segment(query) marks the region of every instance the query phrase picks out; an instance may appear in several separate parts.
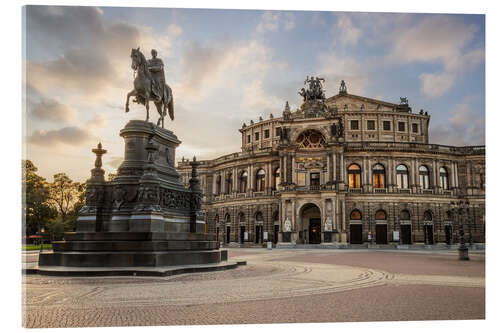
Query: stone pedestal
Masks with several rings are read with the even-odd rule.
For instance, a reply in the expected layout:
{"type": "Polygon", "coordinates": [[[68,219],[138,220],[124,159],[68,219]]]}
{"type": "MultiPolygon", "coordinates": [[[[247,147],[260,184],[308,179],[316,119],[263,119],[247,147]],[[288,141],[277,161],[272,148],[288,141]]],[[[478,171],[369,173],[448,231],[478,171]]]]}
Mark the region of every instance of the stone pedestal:
{"type": "Polygon", "coordinates": [[[181,143],[173,132],[143,121],[132,120],[119,132],[125,142],[125,156],[114,180],[108,182],[104,181],[101,158],[103,150],[99,147],[93,151],[97,154],[96,168],[92,170],[92,177],[87,181],[86,204],[80,212],[76,225],[76,232],[65,234],[64,241],[53,243],[54,253],[41,253],[39,259],[39,266],[97,267],[123,267],[146,266],[156,267],[178,265],[205,264],[217,264],[227,257],[220,249],[215,234],[205,234],[204,214],[201,210],[201,192],[196,172],[197,162],[192,162],[193,170],[189,188],[185,188],[175,168],[175,149],[181,143]]]}

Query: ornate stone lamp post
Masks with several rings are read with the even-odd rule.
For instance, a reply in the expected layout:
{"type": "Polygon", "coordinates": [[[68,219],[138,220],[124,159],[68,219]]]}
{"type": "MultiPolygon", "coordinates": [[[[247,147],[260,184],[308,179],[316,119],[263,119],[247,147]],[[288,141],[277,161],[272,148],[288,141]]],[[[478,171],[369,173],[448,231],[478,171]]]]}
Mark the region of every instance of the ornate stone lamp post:
{"type": "Polygon", "coordinates": [[[465,239],[463,221],[462,216],[464,212],[469,210],[469,201],[461,200],[457,202],[451,202],[452,210],[457,221],[459,225],[460,244],[458,248],[459,260],[469,260],[468,252],[468,248],[467,248],[465,239]]]}

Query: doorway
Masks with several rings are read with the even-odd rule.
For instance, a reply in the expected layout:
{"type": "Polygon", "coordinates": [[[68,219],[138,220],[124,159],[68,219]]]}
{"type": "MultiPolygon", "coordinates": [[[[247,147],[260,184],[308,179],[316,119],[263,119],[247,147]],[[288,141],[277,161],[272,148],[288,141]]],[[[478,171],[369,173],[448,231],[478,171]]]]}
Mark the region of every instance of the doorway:
{"type": "Polygon", "coordinates": [[[317,244],[321,243],[321,212],[319,207],[315,204],[311,203],[308,203],[301,207],[299,214],[300,216],[300,221],[299,238],[298,242],[305,244],[307,243],[312,244],[317,244]]]}
{"type": "Polygon", "coordinates": [[[255,239],[255,243],[262,243],[263,241],[263,225],[256,225],[255,239]]]}
{"type": "Polygon", "coordinates": [[[243,244],[245,240],[244,238],[245,232],[245,226],[240,226],[240,244],[243,244]]]}
{"type": "Polygon", "coordinates": [[[411,232],[411,225],[407,224],[405,224],[400,226],[401,234],[401,244],[406,245],[412,244],[411,237],[412,237],[411,232]]]}
{"type": "Polygon", "coordinates": [[[231,229],[228,225],[227,227],[226,230],[226,242],[227,244],[230,243],[230,235],[231,229]]]}
{"type": "Polygon", "coordinates": [[[376,235],[375,233],[376,240],[376,244],[386,244],[388,243],[387,234],[387,225],[385,224],[376,224],[376,235]]]}
{"type": "Polygon", "coordinates": [[[362,224],[350,224],[350,243],[353,244],[361,244],[363,243],[362,236],[362,224]]]}
{"type": "Polygon", "coordinates": [[[434,244],[433,231],[433,225],[424,225],[424,241],[425,245],[430,245],[434,244]]]}
{"type": "Polygon", "coordinates": [[[273,240],[274,244],[277,244],[278,243],[279,229],[279,225],[277,224],[275,225],[274,226],[274,236],[273,240]]]}
{"type": "Polygon", "coordinates": [[[452,245],[452,226],[450,225],[446,225],[445,228],[445,240],[447,245],[452,245]]]}
{"type": "Polygon", "coordinates": [[[309,243],[312,244],[320,244],[321,242],[321,219],[319,218],[311,218],[309,221],[309,243]]]}

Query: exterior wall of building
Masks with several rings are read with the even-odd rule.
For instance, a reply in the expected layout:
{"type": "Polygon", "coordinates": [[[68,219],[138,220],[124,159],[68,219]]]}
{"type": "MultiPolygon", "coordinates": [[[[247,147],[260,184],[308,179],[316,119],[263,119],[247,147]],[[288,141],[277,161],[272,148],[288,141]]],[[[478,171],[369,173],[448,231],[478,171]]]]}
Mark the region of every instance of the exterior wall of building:
{"type": "MultiPolygon", "coordinates": [[[[210,232],[218,232],[219,240],[226,243],[229,230],[229,242],[259,243],[266,240],[277,242],[283,240],[284,222],[289,220],[291,224],[290,240],[299,243],[309,243],[308,227],[311,216],[304,216],[305,207],[318,206],[321,223],[321,242],[352,242],[361,229],[361,242],[384,241],[379,235],[385,232],[388,243],[401,242],[402,232],[410,229],[411,243],[429,243],[458,242],[458,217],[452,214],[451,201],[468,200],[471,205],[466,219],[463,215],[466,237],[471,234],[474,242],[484,242],[485,200],[485,146],[457,147],[428,144],[428,129],[430,116],[422,111],[414,115],[408,105],[398,105],[343,93],[327,99],[326,103],[331,110],[336,110],[335,114],[314,114],[304,108],[291,112],[286,108],[282,116],[245,125],[240,130],[242,137],[242,151],[201,162],[199,173],[204,195],[203,203],[210,232]],[[359,187],[350,186],[348,169],[353,163],[360,167],[359,187]],[[428,171],[428,187],[422,184],[419,170],[424,165],[428,171]],[[376,164],[383,176],[383,186],[378,185],[380,177],[374,182],[374,168],[376,164]],[[404,165],[408,171],[406,176],[398,176],[399,165],[404,165]],[[242,190],[242,173],[248,174],[246,191],[242,190]],[[406,177],[405,187],[398,186],[398,177],[406,177]],[[360,211],[360,220],[350,218],[354,210],[360,211]],[[261,185],[257,179],[260,169],[264,174],[261,185]],[[351,128],[351,120],[358,120],[358,128],[351,128]],[[390,121],[390,130],[384,130],[384,121],[390,121]],[[404,131],[399,131],[399,122],[404,122],[404,131]],[[310,134],[304,142],[305,132],[310,134]]],[[[188,185],[190,167],[188,161],[183,161],[177,166],[182,178],[188,185]]]]}

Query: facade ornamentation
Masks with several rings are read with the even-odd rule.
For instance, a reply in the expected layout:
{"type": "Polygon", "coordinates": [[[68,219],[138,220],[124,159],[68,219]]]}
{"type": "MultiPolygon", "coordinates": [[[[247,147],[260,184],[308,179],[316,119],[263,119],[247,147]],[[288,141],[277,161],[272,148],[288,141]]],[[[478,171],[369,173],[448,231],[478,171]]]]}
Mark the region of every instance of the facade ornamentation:
{"type": "MultiPolygon", "coordinates": [[[[210,230],[217,235],[220,242],[263,242],[263,231],[275,243],[347,243],[358,244],[369,241],[367,236],[372,234],[374,243],[383,244],[438,243],[455,244],[458,236],[455,222],[448,223],[450,203],[460,195],[472,202],[470,218],[472,237],[478,243],[484,242],[485,146],[457,147],[429,144],[429,115],[425,113],[413,113],[409,106],[348,94],[346,84],[343,80],[337,95],[326,98],[322,95],[324,79],[309,76],[299,94],[303,97],[303,104],[293,113],[287,101],[282,116],[258,121],[240,129],[242,137],[242,151],[211,160],[201,161],[197,168],[197,175],[203,195],[202,204],[210,230]]],[[[180,162],[177,168],[187,188],[191,187],[190,175],[192,167],[189,162],[180,162]]]]}

